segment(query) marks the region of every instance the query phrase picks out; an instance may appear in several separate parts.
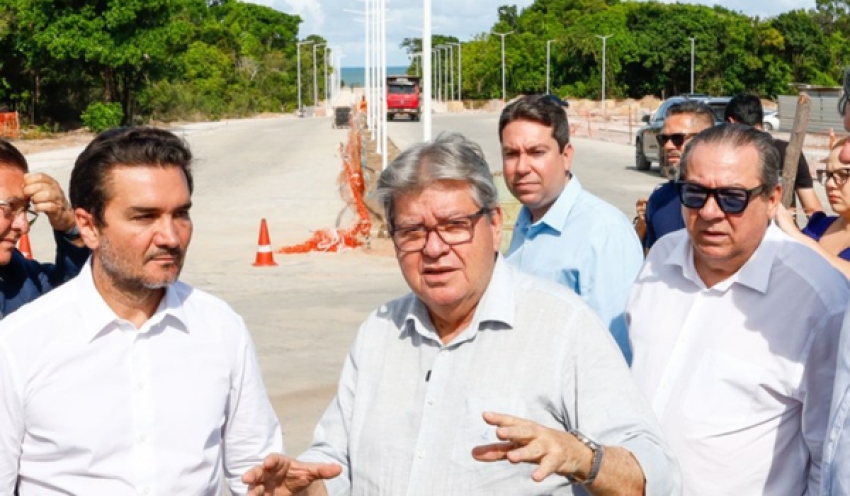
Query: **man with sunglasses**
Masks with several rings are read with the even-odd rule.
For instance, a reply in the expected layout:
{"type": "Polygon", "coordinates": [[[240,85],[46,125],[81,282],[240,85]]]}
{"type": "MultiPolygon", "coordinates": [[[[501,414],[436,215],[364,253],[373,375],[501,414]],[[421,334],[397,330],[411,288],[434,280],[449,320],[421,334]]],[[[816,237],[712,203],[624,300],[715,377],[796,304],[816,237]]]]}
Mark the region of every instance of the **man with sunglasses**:
{"type": "Polygon", "coordinates": [[[697,133],[716,124],[712,109],[702,102],[686,101],[670,107],[666,114],[662,133],[656,136],[662,156],[669,181],[657,187],[647,200],[645,212],[646,233],[643,239],[644,248],[647,252],[661,236],[685,228],[674,182],[678,177],[680,160],[686,146],[697,133]]]}
{"type": "MultiPolygon", "coordinates": [[[[763,131],[764,114],[761,100],[755,95],[741,92],[730,100],[725,109],[724,119],[728,122],[748,125],[763,131]]],[[[794,189],[806,215],[809,216],[815,212],[823,211],[823,208],[813,188],[813,180],[809,166],[804,154],[801,153],[798,162],[797,172],[794,184],[794,189]]],[[[784,166],[788,141],[774,138],[773,142],[779,153],[781,166],[784,166]]],[[[795,197],[792,198],[791,208],[795,206],[795,197]]]]}
{"type": "Polygon", "coordinates": [[[508,262],[531,274],[558,282],[579,294],[597,314],[608,328],[628,362],[631,357],[623,313],[629,290],[643,262],[640,242],[628,219],[615,207],[585,190],[571,171],[573,148],[569,140],[569,127],[566,112],[545,96],[526,96],[505,107],[500,117],[499,130],[505,181],[509,190],[523,205],[517,219],[507,256],[508,262]]]}
{"type": "Polygon", "coordinates": [[[789,237],[771,222],[781,198],[779,155],[769,135],[746,125],[722,124],[703,131],[692,140],[681,161],[681,178],[676,184],[686,228],[661,238],[651,251],[631,293],[626,312],[634,354],[632,373],[650,402],[683,469],[684,493],[692,496],[730,494],[796,495],[815,494],[821,479],[821,463],[842,318],[850,296],[847,280],[813,251],[789,237]]]}
{"type": "Polygon", "coordinates": [[[77,275],[87,259],[90,252],[83,244],[77,231],[73,213],[66,197],[56,180],[45,173],[29,173],[26,160],[19,150],[7,141],[0,139],[0,289],[0,319],[77,275]],[[55,263],[41,263],[27,258],[15,248],[21,236],[27,233],[39,214],[44,212],[53,229],[57,247],[55,263]]]}

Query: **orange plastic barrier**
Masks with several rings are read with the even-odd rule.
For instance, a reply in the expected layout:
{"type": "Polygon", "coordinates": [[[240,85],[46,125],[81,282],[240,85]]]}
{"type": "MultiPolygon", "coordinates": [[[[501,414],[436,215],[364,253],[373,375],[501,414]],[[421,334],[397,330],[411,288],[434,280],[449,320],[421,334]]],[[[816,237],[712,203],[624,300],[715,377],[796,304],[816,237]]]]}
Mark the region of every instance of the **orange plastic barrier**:
{"type": "Polygon", "coordinates": [[[20,126],[17,112],[5,112],[0,114],[0,136],[10,138],[18,138],[20,135],[20,126]]]}
{"type": "Polygon", "coordinates": [[[363,244],[360,238],[369,236],[372,225],[368,210],[363,200],[365,189],[365,183],[361,171],[361,156],[362,136],[357,126],[351,126],[347,146],[340,145],[340,154],[343,158],[342,163],[343,168],[339,178],[340,192],[346,202],[357,214],[357,218],[353,226],[347,229],[324,229],[316,231],[310,239],[300,244],[279,248],[278,253],[288,254],[295,253],[305,253],[314,251],[329,252],[338,252],[357,247],[363,244]]]}

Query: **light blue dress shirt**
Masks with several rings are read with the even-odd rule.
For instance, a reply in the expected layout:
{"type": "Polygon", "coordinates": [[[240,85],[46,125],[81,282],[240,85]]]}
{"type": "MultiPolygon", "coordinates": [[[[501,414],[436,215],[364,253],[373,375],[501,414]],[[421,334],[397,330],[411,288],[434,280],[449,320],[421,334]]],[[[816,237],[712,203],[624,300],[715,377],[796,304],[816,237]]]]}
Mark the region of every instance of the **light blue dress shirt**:
{"type": "Polygon", "coordinates": [[[530,211],[524,205],[517,219],[507,257],[508,262],[524,271],[569,287],[581,296],[608,328],[628,362],[632,360],[624,312],[630,289],[643,264],[643,253],[640,242],[632,225],[618,209],[583,189],[577,178],[573,176],[555,202],[539,221],[532,223],[530,211]]]}
{"type": "Polygon", "coordinates": [[[823,464],[822,471],[822,496],[845,496],[850,494],[850,414],[850,357],[850,311],[845,316],[838,347],[837,360],[832,402],[827,433],[824,442],[823,464]]]}

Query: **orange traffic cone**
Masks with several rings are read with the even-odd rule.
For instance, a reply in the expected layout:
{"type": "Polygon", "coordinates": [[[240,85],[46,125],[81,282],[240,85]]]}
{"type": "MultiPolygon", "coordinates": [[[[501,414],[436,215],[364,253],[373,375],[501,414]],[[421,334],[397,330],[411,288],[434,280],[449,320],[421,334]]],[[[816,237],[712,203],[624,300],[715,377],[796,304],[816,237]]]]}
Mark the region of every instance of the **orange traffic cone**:
{"type": "Polygon", "coordinates": [[[255,261],[253,266],[276,266],[273,256],[273,251],[270,243],[266,220],[264,217],[261,221],[259,239],[258,244],[258,248],[255,261]]]}
{"type": "Polygon", "coordinates": [[[25,258],[30,260],[33,259],[31,246],[28,234],[25,233],[20,237],[18,245],[18,249],[22,254],[25,258]]]}

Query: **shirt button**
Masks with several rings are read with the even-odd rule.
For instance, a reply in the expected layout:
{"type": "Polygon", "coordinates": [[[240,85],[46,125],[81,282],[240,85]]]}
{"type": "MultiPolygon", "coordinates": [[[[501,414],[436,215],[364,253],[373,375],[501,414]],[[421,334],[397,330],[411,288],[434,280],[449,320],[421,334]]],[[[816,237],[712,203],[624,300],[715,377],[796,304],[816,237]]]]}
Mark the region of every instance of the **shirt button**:
{"type": "Polygon", "coordinates": [[[143,390],[144,388],[144,383],[140,381],[140,382],[137,383],[137,389],[139,390],[143,390]]]}
{"type": "Polygon", "coordinates": [[[427,401],[427,404],[430,405],[434,405],[435,402],[433,398],[429,398],[427,401]]]}
{"type": "Polygon", "coordinates": [[[142,493],[145,494],[149,494],[150,492],[150,488],[146,486],[142,488],[142,493]]]}
{"type": "Polygon", "coordinates": [[[139,441],[143,443],[147,441],[148,439],[147,435],[145,434],[143,434],[139,436],[139,441]]]}
{"type": "Polygon", "coordinates": [[[425,458],[425,453],[421,451],[420,451],[417,456],[420,460],[425,458]]]}

